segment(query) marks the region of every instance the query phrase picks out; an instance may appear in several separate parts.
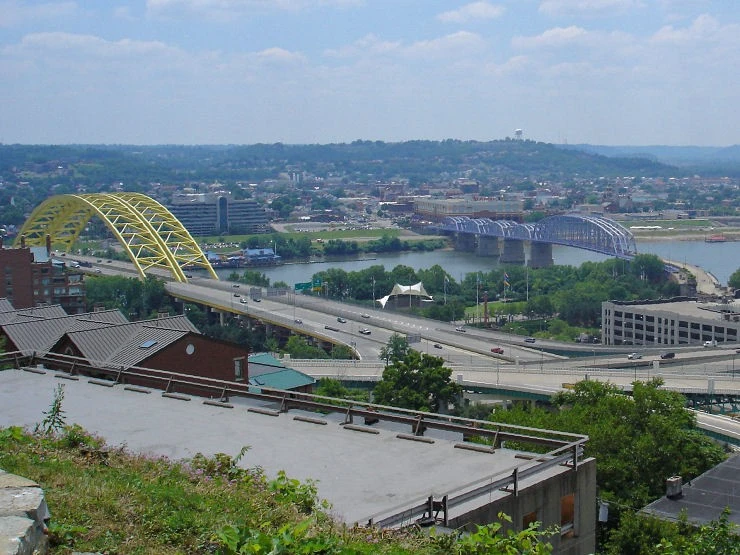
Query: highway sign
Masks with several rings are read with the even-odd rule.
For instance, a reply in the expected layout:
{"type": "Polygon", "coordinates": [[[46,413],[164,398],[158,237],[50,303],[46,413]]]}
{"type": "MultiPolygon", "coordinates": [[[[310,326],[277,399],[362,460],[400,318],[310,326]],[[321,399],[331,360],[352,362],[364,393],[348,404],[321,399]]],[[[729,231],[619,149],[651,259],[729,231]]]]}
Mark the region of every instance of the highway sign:
{"type": "Polygon", "coordinates": [[[298,291],[310,290],[312,286],[312,282],[305,282],[301,283],[295,283],[294,288],[297,292],[298,291]]]}

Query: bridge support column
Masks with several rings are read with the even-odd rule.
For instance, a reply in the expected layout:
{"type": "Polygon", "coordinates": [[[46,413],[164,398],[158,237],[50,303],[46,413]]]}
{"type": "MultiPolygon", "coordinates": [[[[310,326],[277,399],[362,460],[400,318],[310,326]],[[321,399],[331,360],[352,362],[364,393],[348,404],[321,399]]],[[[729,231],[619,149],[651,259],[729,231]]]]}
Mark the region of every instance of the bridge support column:
{"type": "Polygon", "coordinates": [[[501,253],[499,247],[499,238],[494,236],[479,236],[477,251],[477,256],[500,256],[501,253]]]}
{"type": "Polygon", "coordinates": [[[454,238],[454,249],[467,252],[475,252],[475,236],[471,234],[465,233],[457,233],[454,238]]]}
{"type": "Polygon", "coordinates": [[[503,252],[501,253],[500,262],[505,263],[524,263],[525,261],[524,241],[517,239],[505,239],[504,241],[503,252]]]}
{"type": "Polygon", "coordinates": [[[552,266],[554,262],[552,255],[552,244],[548,243],[532,242],[531,244],[529,266],[532,268],[543,268],[552,266]]]}

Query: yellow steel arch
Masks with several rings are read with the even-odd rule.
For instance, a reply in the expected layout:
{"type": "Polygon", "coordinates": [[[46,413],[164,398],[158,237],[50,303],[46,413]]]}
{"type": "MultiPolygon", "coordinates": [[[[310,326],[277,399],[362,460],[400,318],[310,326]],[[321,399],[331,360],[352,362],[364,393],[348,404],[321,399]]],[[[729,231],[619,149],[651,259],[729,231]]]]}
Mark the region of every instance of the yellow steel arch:
{"type": "Polygon", "coordinates": [[[76,195],[57,195],[46,200],[35,209],[18,234],[24,237],[27,245],[44,246],[48,234],[54,247],[68,252],[92,217],[98,216],[122,245],[143,279],[150,268],[161,268],[170,271],[176,280],[183,282],[188,281],[182,268],[186,266],[205,268],[214,279],[218,278],[207,258],[184,226],[162,205],[145,195],[134,193],[97,193],[76,195]]]}

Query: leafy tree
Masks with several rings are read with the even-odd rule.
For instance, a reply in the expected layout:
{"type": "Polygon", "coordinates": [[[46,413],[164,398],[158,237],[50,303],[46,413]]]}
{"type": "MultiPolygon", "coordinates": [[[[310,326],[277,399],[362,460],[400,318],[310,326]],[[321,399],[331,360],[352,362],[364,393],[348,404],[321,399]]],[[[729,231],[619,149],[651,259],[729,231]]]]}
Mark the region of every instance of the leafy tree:
{"type": "Polygon", "coordinates": [[[339,380],[324,377],[320,379],[315,390],[315,394],[323,396],[365,402],[369,401],[369,392],[364,390],[353,388],[348,388],[342,384],[339,380]]]}
{"type": "Polygon", "coordinates": [[[739,268],[731,275],[728,281],[728,285],[733,288],[738,289],[740,289],[740,268],[739,268]]]}
{"type": "Polygon", "coordinates": [[[442,409],[446,409],[448,404],[457,402],[462,391],[462,387],[451,380],[452,369],[444,367],[444,358],[419,353],[419,351],[409,351],[402,359],[392,359],[393,363],[385,368],[382,378],[374,388],[374,398],[377,403],[415,410],[431,412],[438,412],[442,409]]]}
{"type": "Polygon", "coordinates": [[[389,339],[388,343],[380,349],[379,356],[380,359],[385,361],[386,366],[393,362],[399,361],[405,358],[409,352],[410,349],[408,341],[404,336],[394,333],[389,339]]]}
{"type": "Polygon", "coordinates": [[[633,397],[626,396],[613,384],[592,380],[579,381],[572,391],[563,392],[553,397],[553,402],[559,410],[555,413],[543,409],[496,411],[493,419],[528,426],[582,433],[590,436],[585,448],[585,455],[595,457],[597,462],[597,477],[601,497],[609,501],[616,501],[617,506],[637,509],[663,495],[665,478],[678,474],[690,480],[722,461],[725,456],[721,448],[696,429],[695,417],[685,407],[685,398],[679,393],[661,389],[662,380],[654,379],[648,382],[633,382],[633,397]]]}
{"type": "Polygon", "coordinates": [[[293,358],[304,359],[327,358],[326,354],[322,349],[308,344],[307,340],[303,336],[297,335],[291,335],[286,342],[283,348],[283,351],[289,354],[293,358]]]}

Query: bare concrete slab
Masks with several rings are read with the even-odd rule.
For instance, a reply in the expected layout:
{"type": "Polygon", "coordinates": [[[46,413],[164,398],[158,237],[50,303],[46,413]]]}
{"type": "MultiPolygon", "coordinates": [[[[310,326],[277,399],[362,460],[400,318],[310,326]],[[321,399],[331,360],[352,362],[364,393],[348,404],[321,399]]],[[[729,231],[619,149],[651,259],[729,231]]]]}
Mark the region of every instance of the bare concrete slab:
{"type": "Polygon", "coordinates": [[[400,430],[375,426],[379,434],[348,433],[341,424],[342,415],[326,415],[327,425],[309,426],[292,418],[300,411],[293,411],[271,418],[247,410],[250,405],[240,399],[230,411],[203,403],[185,403],[157,395],[139,395],[120,386],[101,388],[82,380],[74,382],[16,370],[0,371],[0,427],[18,425],[30,428],[43,419],[43,411],[50,407],[57,384],[64,383],[63,407],[68,424],[75,423],[105,438],[110,446],[123,445],[132,451],[177,459],[189,458],[200,452],[209,456],[219,452],[236,456],[244,445],[250,448],[240,463],[247,467],[262,466],[270,477],[283,470],[292,478],[317,480],[319,496],[331,502],[336,517],[349,523],[365,523],[371,515],[424,500],[430,495],[441,496],[474,482],[487,480],[537,463],[515,457],[517,452],[502,448],[491,454],[453,448],[462,438],[448,439],[436,437],[434,443],[407,441],[396,437],[400,430]]]}

